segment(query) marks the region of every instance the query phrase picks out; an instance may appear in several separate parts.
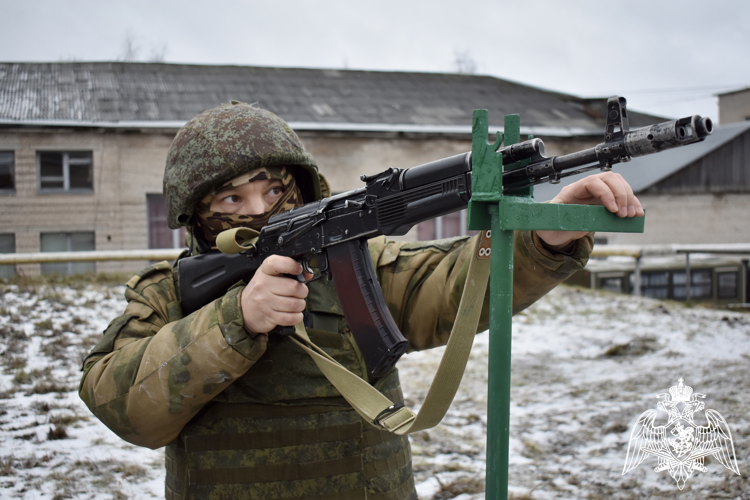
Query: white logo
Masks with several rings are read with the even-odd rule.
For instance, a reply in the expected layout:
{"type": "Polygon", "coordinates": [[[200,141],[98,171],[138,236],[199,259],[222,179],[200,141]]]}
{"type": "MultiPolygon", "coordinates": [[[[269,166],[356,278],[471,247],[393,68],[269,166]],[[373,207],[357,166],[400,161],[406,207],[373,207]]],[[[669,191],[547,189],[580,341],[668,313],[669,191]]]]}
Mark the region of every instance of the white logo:
{"type": "Polygon", "coordinates": [[[705,394],[693,393],[692,387],[685,386],[681,377],[677,386],[672,386],[669,390],[669,394],[660,394],[655,397],[665,399],[657,404],[657,409],[668,413],[668,424],[660,426],[653,425],[658,410],[647,410],[641,414],[631,434],[623,474],[637,467],[649,454],[658,457],[658,465],[653,469],[657,472],[667,470],[677,483],[678,488],[682,490],[687,479],[691,477],[694,471],[707,472],[704,462],[705,457],[712,456],[727,469],[740,475],[736,459],[731,433],[725,420],[717,411],[710,409],[704,413],[708,424],[700,427],[694,423],[693,414],[704,409],[706,405],[697,398],[705,398],[705,394]]]}

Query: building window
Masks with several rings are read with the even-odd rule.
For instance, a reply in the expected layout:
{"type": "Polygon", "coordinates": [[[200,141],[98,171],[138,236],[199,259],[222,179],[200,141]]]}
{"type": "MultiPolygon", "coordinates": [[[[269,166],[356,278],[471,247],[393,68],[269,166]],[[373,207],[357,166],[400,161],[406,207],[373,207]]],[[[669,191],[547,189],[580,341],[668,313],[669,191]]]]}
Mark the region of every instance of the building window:
{"type": "Polygon", "coordinates": [[[652,272],[642,273],[641,278],[641,292],[643,296],[654,298],[663,299],[668,298],[669,292],[669,273],[665,271],[663,272],[652,272]]]}
{"type": "MultiPolygon", "coordinates": [[[[9,233],[11,234],[0,234],[0,254],[8,254],[15,253],[15,234],[9,233]]],[[[0,278],[10,278],[16,274],[16,270],[15,265],[0,265],[0,278]]]]}
{"type": "Polygon", "coordinates": [[[719,299],[733,299],[737,298],[738,286],[738,272],[723,272],[721,273],[717,273],[717,289],[719,299]]]}
{"type": "MultiPolygon", "coordinates": [[[[91,251],[95,250],[95,232],[74,232],[72,233],[40,233],[41,252],[68,252],[91,251]]],[[[41,270],[42,274],[56,274],[67,275],[89,273],[96,272],[95,262],[57,262],[55,263],[45,263],[41,264],[41,270]]]]}
{"type": "Polygon", "coordinates": [[[11,192],[15,191],[15,156],[13,151],[0,151],[0,192],[11,192]]]}
{"type": "Polygon", "coordinates": [[[183,248],[186,232],[185,227],[175,230],[170,229],[167,225],[167,218],[165,202],[162,194],[147,194],[149,248],[183,248]]]}
{"type": "MultiPolygon", "coordinates": [[[[690,299],[710,299],[712,296],[712,282],[711,277],[712,271],[709,269],[691,270],[690,299]]],[[[685,272],[672,272],[672,297],[676,300],[686,300],[685,272]]]]}
{"type": "Polygon", "coordinates": [[[600,289],[612,292],[619,293],[623,292],[623,277],[608,277],[606,278],[600,278],[600,289]]]}
{"type": "Polygon", "coordinates": [[[80,152],[38,152],[37,157],[39,180],[38,191],[49,192],[80,192],[93,190],[93,157],[90,151],[80,152]]]}

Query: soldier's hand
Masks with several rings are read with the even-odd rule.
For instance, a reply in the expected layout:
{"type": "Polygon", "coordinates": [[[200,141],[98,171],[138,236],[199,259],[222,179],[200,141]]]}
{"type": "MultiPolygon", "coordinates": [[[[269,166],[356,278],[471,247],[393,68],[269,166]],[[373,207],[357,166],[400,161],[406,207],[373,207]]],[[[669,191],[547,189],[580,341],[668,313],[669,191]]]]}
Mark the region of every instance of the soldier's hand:
{"type": "MultiPolygon", "coordinates": [[[[620,217],[642,217],[644,212],[640,202],[634,194],[631,187],[620,174],[612,172],[607,172],[596,175],[592,175],[578,181],[562,189],[559,194],[550,203],[570,204],[601,205],[606,207],[610,212],[615,213],[620,217]]],[[[560,231],[537,231],[538,237],[550,246],[563,246],[574,240],[585,236],[588,232],[560,231]]]]}
{"type": "Polygon", "coordinates": [[[267,258],[241,293],[241,303],[244,322],[246,328],[255,333],[267,333],[277,325],[286,326],[292,326],[302,321],[308,289],[306,285],[283,275],[297,275],[302,272],[302,266],[292,258],[274,255],[267,258]]]}

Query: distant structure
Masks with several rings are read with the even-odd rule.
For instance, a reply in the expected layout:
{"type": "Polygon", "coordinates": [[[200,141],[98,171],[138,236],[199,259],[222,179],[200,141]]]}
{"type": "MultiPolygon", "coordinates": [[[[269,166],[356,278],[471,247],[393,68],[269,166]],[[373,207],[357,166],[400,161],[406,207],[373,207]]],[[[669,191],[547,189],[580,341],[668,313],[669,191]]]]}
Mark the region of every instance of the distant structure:
{"type": "Polygon", "coordinates": [[[746,121],[750,120],[750,87],[739,90],[718,94],[719,100],[719,123],[722,125],[746,121]]]}
{"type": "MultiPolygon", "coordinates": [[[[360,174],[373,174],[390,167],[410,167],[471,149],[471,113],[476,108],[488,108],[493,130],[501,130],[504,114],[521,113],[523,133],[544,139],[548,154],[563,154],[602,143],[605,99],[585,99],[481,75],[115,62],[73,63],[0,63],[0,252],[21,252],[138,249],[182,246],[182,234],[167,230],[161,188],[165,155],[178,128],[198,113],[231,100],[255,103],[287,120],[319,163],[322,173],[328,177],[335,193],[358,188],[360,174]]],[[[465,215],[455,214],[422,225],[408,237],[428,239],[466,233],[465,215]]],[[[70,273],[96,269],[93,264],[18,265],[23,273],[56,272],[70,273]]],[[[144,262],[98,263],[98,271],[138,270],[144,262]]],[[[632,128],[666,120],[630,111],[629,119],[632,128]]],[[[17,269],[5,268],[0,273],[11,274],[17,269]]],[[[693,224],[695,220],[683,219],[682,224],[693,224]]]]}
{"type": "MultiPolygon", "coordinates": [[[[640,277],[637,286],[634,260],[593,260],[569,282],[624,293],[636,293],[637,287],[642,295],[661,299],[703,301],[749,308],[750,276],[748,269],[750,253],[745,250],[750,242],[750,226],[747,222],[750,209],[750,92],[750,88],[719,95],[719,112],[721,124],[705,141],[691,146],[637,159],[616,168],[633,187],[648,212],[645,234],[600,233],[595,236],[601,243],[642,245],[683,244],[683,255],[652,256],[639,263],[640,277]],[[685,250],[693,247],[692,255],[685,250]]],[[[545,185],[536,188],[535,193],[539,198],[550,198],[560,187],[545,185]]]]}
{"type": "MultiPolygon", "coordinates": [[[[615,171],[621,173],[634,189],[647,211],[646,231],[642,234],[612,233],[597,233],[597,240],[612,244],[669,244],[750,243],[750,226],[747,221],[750,210],[750,120],[716,127],[713,134],[702,142],[685,147],[666,151],[657,155],[635,158],[631,162],[615,166],[615,171]]],[[[561,187],[547,184],[535,187],[535,198],[550,199],[561,187]]],[[[567,178],[560,185],[567,185],[576,179],[567,178]]]]}

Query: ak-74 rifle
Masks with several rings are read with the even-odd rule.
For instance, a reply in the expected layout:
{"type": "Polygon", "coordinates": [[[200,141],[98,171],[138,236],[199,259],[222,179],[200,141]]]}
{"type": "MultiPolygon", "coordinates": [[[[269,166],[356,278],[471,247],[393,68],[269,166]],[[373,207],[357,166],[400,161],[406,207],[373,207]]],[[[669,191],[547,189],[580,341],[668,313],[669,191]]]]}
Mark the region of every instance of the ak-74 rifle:
{"type": "MultiPolygon", "coordinates": [[[[390,168],[376,175],[362,176],[364,187],[307,204],[273,216],[248,248],[233,255],[215,252],[180,259],[177,264],[179,289],[183,313],[188,314],[225,294],[229,287],[241,280],[248,281],[266,258],[272,255],[288,256],[300,262],[306,272],[333,280],[347,321],[363,356],[371,377],[378,378],[389,371],[408,347],[408,342],[400,332],[387,307],[370,257],[367,240],[380,235],[405,235],[415,224],[466,208],[471,197],[472,153],[464,153],[407,169],[390,168]]],[[[537,138],[500,148],[504,165],[523,162],[526,166],[503,172],[503,193],[546,182],[558,183],[561,178],[597,168],[608,171],[616,163],[701,141],[712,132],[712,120],[696,115],[629,131],[625,98],[612,96],[608,101],[605,141],[595,147],[567,155],[546,157],[543,142],[537,138]]],[[[293,333],[294,327],[278,327],[274,330],[285,335],[293,333]]],[[[303,273],[297,278],[304,282],[303,273]]]]}

